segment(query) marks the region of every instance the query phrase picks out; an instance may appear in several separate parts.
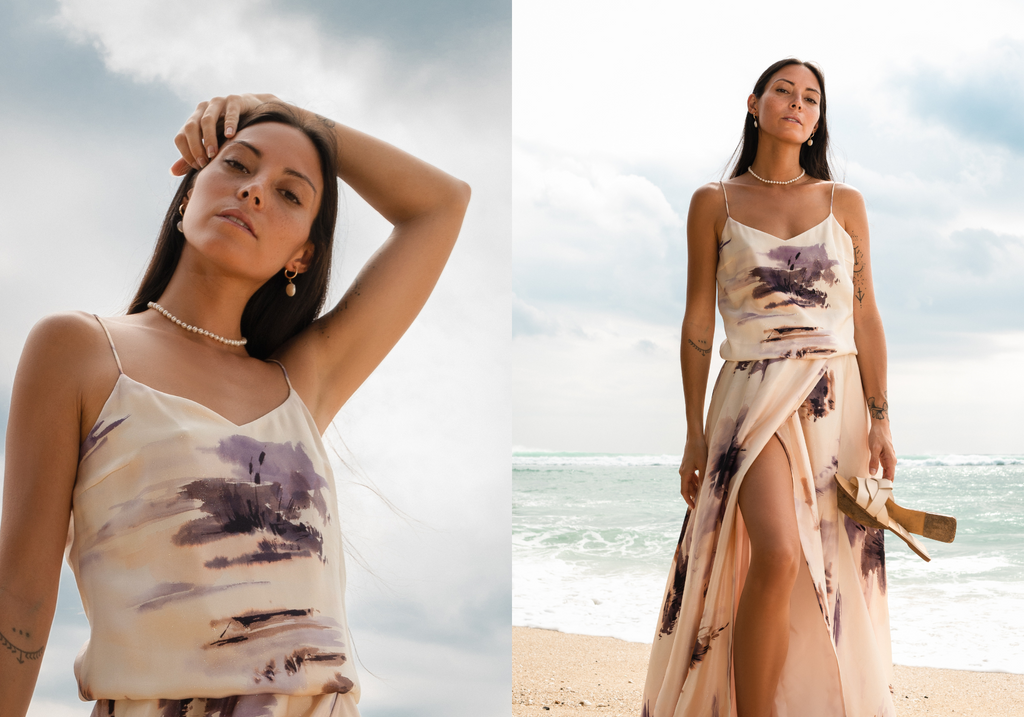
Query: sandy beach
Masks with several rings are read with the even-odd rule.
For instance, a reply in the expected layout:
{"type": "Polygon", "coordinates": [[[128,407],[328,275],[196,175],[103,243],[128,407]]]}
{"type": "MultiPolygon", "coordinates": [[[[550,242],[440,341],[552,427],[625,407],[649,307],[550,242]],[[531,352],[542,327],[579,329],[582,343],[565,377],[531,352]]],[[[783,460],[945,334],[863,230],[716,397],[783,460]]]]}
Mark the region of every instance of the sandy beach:
{"type": "MultiPolygon", "coordinates": [[[[583,636],[539,629],[514,627],[512,635],[512,717],[594,711],[609,717],[638,717],[650,645],[626,642],[612,638],[583,636]]],[[[990,717],[1013,717],[1024,715],[1024,675],[959,671],[896,665],[895,672],[894,697],[899,717],[946,715],[974,715],[990,717]]]]}

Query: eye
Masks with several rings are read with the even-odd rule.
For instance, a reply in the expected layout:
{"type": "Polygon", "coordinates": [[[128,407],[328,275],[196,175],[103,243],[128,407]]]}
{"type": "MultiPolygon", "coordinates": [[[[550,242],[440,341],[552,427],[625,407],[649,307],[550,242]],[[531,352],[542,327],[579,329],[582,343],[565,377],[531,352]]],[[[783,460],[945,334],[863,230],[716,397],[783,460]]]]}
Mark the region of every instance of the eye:
{"type": "Polygon", "coordinates": [[[225,164],[239,171],[243,172],[248,173],[248,169],[240,162],[234,159],[229,158],[224,160],[225,164]]]}
{"type": "Polygon", "coordinates": [[[287,190],[282,190],[281,194],[289,201],[297,205],[301,206],[301,201],[299,197],[291,191],[287,190]]]}
{"type": "Polygon", "coordinates": [[[806,100],[806,101],[812,104],[817,104],[817,100],[813,97],[808,97],[804,99],[806,100]]]}

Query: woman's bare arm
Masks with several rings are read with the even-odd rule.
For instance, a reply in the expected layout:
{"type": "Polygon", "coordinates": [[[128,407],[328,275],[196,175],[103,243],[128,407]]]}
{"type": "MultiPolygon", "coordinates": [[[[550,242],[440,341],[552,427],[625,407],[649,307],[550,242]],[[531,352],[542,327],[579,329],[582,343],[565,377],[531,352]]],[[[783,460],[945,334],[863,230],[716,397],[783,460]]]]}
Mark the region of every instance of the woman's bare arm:
{"type": "Polygon", "coordinates": [[[98,328],[86,325],[93,318],[82,315],[64,315],[45,318],[30,333],[15,376],[6,441],[2,522],[0,526],[0,647],[0,685],[0,715],[22,717],[29,706],[56,605],[61,563],[68,533],[72,491],[76,477],[82,409],[82,377],[90,369],[83,356],[92,355],[98,328]]]}
{"type": "MultiPolygon", "coordinates": [[[[399,340],[422,308],[433,289],[458,236],[470,196],[468,185],[431,165],[366,134],[294,107],[302,115],[315,120],[334,133],[338,148],[337,175],[394,226],[390,236],[367,263],[337,305],[281,350],[277,357],[287,366],[296,388],[309,407],[321,431],[399,340]]],[[[277,101],[270,94],[222,97],[201,104],[176,141],[184,156],[171,170],[183,173],[187,165],[205,164],[200,147],[216,146],[216,125],[222,116],[226,134],[235,125],[239,115],[265,101],[277,101]]]]}
{"type": "Polygon", "coordinates": [[[339,409],[386,356],[418,315],[435,285],[458,236],[469,199],[469,186],[446,173],[384,142],[342,125],[333,125],[339,145],[339,176],[394,226],[390,236],[365,265],[339,303],[282,351],[283,362],[294,361],[313,401],[310,407],[320,429],[324,431],[339,409]]]}
{"type": "Polygon", "coordinates": [[[862,195],[852,187],[840,186],[836,193],[836,213],[852,239],[854,252],[854,299],[853,312],[858,363],[865,397],[871,420],[869,439],[871,456],[869,468],[873,474],[881,462],[884,478],[894,479],[896,458],[892,442],[887,401],[887,355],[884,331],[880,314],[875,299],[871,269],[868,224],[865,204],[862,195]]]}
{"type": "Polygon", "coordinates": [[[698,189],[691,200],[687,223],[688,267],[686,306],[681,335],[680,359],[686,411],[687,433],[683,459],[680,467],[681,493],[691,508],[695,506],[698,490],[706,469],[707,449],[704,434],[704,402],[710,365],[715,319],[716,278],[718,255],[718,237],[725,218],[721,185],[711,184],[698,189]]]}

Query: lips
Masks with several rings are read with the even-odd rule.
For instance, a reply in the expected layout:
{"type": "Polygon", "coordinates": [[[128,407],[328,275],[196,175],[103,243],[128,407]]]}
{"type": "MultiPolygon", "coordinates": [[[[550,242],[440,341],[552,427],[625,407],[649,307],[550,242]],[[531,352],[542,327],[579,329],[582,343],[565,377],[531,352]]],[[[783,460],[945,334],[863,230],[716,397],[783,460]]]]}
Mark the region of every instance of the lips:
{"type": "Polygon", "coordinates": [[[802,126],[802,123],[798,118],[790,116],[786,116],[781,119],[790,121],[802,126]]]}
{"type": "Polygon", "coordinates": [[[246,230],[254,237],[256,236],[251,222],[245,214],[237,210],[229,209],[219,214],[218,216],[246,230]]]}

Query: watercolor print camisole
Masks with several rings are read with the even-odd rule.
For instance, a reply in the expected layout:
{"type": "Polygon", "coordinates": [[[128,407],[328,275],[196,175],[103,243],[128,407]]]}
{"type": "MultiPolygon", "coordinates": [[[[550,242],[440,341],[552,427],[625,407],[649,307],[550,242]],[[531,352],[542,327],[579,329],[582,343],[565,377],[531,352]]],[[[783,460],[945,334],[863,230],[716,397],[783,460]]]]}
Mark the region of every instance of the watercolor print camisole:
{"type": "Polygon", "coordinates": [[[358,692],[343,601],[345,574],[332,471],[313,418],[289,383],[289,398],[267,415],[238,426],[197,402],[151,389],[121,373],[81,451],[72,512],[72,536],[67,559],[75,573],[92,635],[76,659],[75,670],[83,699],[176,699],[266,693],[304,695],[358,692]]]}
{"type": "Polygon", "coordinates": [[[838,222],[830,208],[828,217],[812,228],[787,240],[743,224],[728,216],[721,238],[717,273],[718,303],[727,336],[721,347],[721,357],[726,360],[745,361],[772,358],[822,358],[835,355],[856,354],[853,318],[854,288],[853,284],[854,252],[851,238],[838,222]]]}

